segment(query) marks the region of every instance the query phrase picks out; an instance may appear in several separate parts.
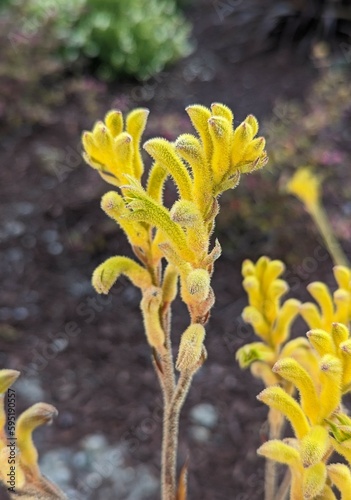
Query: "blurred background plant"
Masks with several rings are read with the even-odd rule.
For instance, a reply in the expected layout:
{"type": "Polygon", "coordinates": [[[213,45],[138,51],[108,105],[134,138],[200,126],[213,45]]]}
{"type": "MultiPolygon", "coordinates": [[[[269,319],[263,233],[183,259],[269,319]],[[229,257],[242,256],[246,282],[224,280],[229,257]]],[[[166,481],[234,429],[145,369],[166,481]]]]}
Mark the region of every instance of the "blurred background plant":
{"type": "Polygon", "coordinates": [[[45,0],[30,0],[22,6],[22,13],[26,20],[26,26],[50,25],[51,37],[57,44],[57,52],[67,64],[86,63],[101,78],[110,80],[127,76],[142,79],[146,79],[159,72],[167,65],[190,53],[191,45],[189,41],[190,25],[180,13],[175,0],[152,0],[148,2],[141,0],[130,0],[127,5],[123,0],[85,0],[56,2],[45,0]]]}
{"type": "Polygon", "coordinates": [[[102,80],[114,80],[124,78],[147,79],[163,70],[165,66],[190,53],[192,48],[189,38],[191,27],[179,11],[176,2],[172,0],[151,1],[133,0],[127,4],[121,0],[85,0],[56,2],[49,0],[30,0],[23,2],[16,0],[4,0],[0,5],[2,11],[1,34],[2,57],[0,64],[0,119],[16,127],[23,124],[46,124],[55,120],[54,110],[71,98],[88,99],[90,106],[101,89],[98,84],[86,84],[92,73],[102,80]],[[89,89],[90,97],[84,94],[89,89]]]}
{"type": "Polygon", "coordinates": [[[130,0],[127,5],[123,0],[86,0],[84,9],[77,23],[73,24],[69,30],[62,31],[61,38],[64,58],[70,60],[75,60],[82,57],[91,62],[93,68],[102,79],[110,80],[126,76],[142,79],[147,79],[163,70],[165,66],[190,53],[191,47],[189,41],[190,25],[178,11],[174,0],[151,0],[147,2],[140,0],[130,0]]]}
{"type": "Polygon", "coordinates": [[[60,118],[57,113],[58,107],[73,100],[81,102],[88,112],[96,113],[96,100],[104,87],[97,82],[93,82],[89,76],[80,74],[83,66],[79,64],[74,68],[69,67],[59,55],[60,41],[51,35],[55,25],[54,16],[54,11],[47,11],[47,17],[28,17],[22,4],[12,4],[10,10],[6,10],[2,13],[0,39],[1,39],[2,55],[0,62],[0,127],[3,133],[19,128],[22,132],[32,125],[45,125],[57,122],[60,118]]]}

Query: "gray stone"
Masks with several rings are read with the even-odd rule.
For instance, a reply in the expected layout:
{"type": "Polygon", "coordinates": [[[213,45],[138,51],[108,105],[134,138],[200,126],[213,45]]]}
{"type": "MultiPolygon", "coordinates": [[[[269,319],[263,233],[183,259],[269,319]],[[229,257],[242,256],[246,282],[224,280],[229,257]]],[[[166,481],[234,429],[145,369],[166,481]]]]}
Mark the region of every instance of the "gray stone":
{"type": "Polygon", "coordinates": [[[201,426],[197,425],[195,426],[191,426],[190,431],[190,435],[192,439],[198,442],[205,442],[209,440],[210,438],[210,431],[208,428],[201,426]]]}
{"type": "Polygon", "coordinates": [[[83,448],[88,451],[97,451],[106,448],[108,445],[107,441],[104,435],[100,434],[94,434],[89,436],[88,436],[83,440],[82,445],[83,443],[83,448]]]}
{"type": "Polygon", "coordinates": [[[41,381],[39,377],[31,377],[25,376],[27,377],[20,378],[16,381],[15,388],[21,398],[25,399],[29,403],[35,403],[42,400],[45,400],[45,394],[41,384],[41,381]]]}
{"type": "Polygon", "coordinates": [[[62,448],[48,452],[42,456],[40,463],[41,472],[52,481],[62,488],[68,485],[72,478],[72,474],[70,465],[72,453],[68,448],[62,448]]]}
{"type": "Polygon", "coordinates": [[[218,413],[216,409],[213,405],[207,403],[199,404],[192,408],[190,415],[192,419],[196,424],[212,429],[217,425],[218,419],[218,413]]]}

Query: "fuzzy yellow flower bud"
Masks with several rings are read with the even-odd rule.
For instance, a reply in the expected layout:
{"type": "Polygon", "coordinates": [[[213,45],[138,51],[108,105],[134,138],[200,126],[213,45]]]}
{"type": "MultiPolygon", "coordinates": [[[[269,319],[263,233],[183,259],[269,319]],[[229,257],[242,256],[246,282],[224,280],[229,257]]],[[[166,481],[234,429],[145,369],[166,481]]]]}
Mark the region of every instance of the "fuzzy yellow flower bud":
{"type": "Polygon", "coordinates": [[[302,439],[300,448],[300,452],[302,461],[305,468],[309,467],[321,461],[328,450],[330,445],[329,434],[325,427],[320,425],[316,425],[310,429],[309,433],[302,439]]]}
{"type": "Polygon", "coordinates": [[[262,282],[266,271],[269,264],[270,260],[267,256],[262,256],[257,260],[256,265],[256,274],[259,281],[262,282]]]}
{"type": "Polygon", "coordinates": [[[264,272],[262,281],[263,289],[267,291],[272,282],[274,282],[285,271],[285,266],[283,262],[278,260],[273,260],[269,262],[268,263],[264,272]]]}
{"type": "Polygon", "coordinates": [[[335,347],[331,335],[324,330],[320,329],[313,329],[306,334],[311,344],[321,357],[327,354],[335,354],[335,347]]]}
{"type": "Polygon", "coordinates": [[[0,370],[0,394],[5,393],[12,384],[16,381],[20,374],[20,372],[16,370],[7,369],[4,369],[0,370]]]}
{"type": "Polygon", "coordinates": [[[161,323],[160,308],[162,301],[162,289],[153,286],[145,290],[140,306],[142,311],[146,336],[150,346],[153,347],[160,352],[162,352],[165,341],[165,335],[161,323]]]}
{"type": "Polygon", "coordinates": [[[213,147],[208,125],[208,121],[211,117],[211,111],[204,106],[200,105],[192,105],[185,108],[195,129],[198,133],[200,137],[205,154],[206,158],[210,158],[212,153],[213,147]]]}
{"type": "Polygon", "coordinates": [[[259,281],[256,276],[250,275],[245,277],[243,283],[243,289],[247,292],[250,306],[252,306],[260,310],[263,302],[260,287],[259,281]]]}
{"type": "Polygon", "coordinates": [[[343,289],[339,289],[334,292],[334,300],[336,308],[335,318],[337,322],[347,325],[349,324],[351,312],[351,308],[350,293],[343,289]]]}
{"type": "Polygon", "coordinates": [[[288,338],[290,334],[290,329],[292,323],[296,317],[299,311],[301,304],[298,300],[294,299],[288,299],[282,306],[279,310],[276,319],[271,335],[272,340],[274,345],[278,346],[285,342],[288,338]]]}
{"type": "Polygon", "coordinates": [[[209,293],[210,287],[210,275],[206,270],[202,269],[195,269],[189,273],[186,279],[186,284],[188,292],[198,301],[202,301],[206,299],[209,293]]]}
{"type": "Polygon", "coordinates": [[[228,106],[225,105],[220,103],[212,103],[211,106],[211,111],[213,116],[219,116],[225,118],[231,125],[234,119],[233,113],[228,106]]]}
{"type": "Polygon", "coordinates": [[[210,134],[212,139],[213,147],[213,152],[211,160],[211,165],[215,184],[219,184],[228,170],[230,165],[230,147],[232,131],[232,124],[225,118],[221,116],[212,116],[208,121],[210,134]]]}
{"type": "Polygon", "coordinates": [[[244,121],[235,129],[233,137],[232,150],[232,161],[234,165],[239,164],[243,157],[246,148],[254,136],[253,129],[248,122],[244,121]]]}
{"type": "Polygon", "coordinates": [[[149,113],[149,110],[145,108],[138,108],[128,113],[126,120],[126,131],[132,136],[133,140],[132,144],[133,148],[133,173],[137,179],[140,179],[143,172],[143,163],[140,150],[140,143],[143,132],[144,132],[149,113]]]}
{"type": "Polygon", "coordinates": [[[257,135],[259,129],[259,125],[258,121],[255,116],[251,114],[246,117],[245,122],[249,124],[251,126],[252,130],[253,136],[257,135]]]}
{"type": "Polygon", "coordinates": [[[301,439],[308,434],[310,427],[306,417],[298,403],[280,387],[269,387],[263,390],[257,397],[258,400],[279,411],[289,420],[294,430],[294,432],[298,439],[301,439]]]}
{"type": "Polygon", "coordinates": [[[145,227],[141,224],[135,221],[131,222],[126,219],[130,212],[126,206],[123,197],[114,191],[110,191],[103,196],[101,202],[101,209],[118,224],[124,231],[131,245],[143,248],[148,240],[148,233],[145,227]]]}
{"type": "Polygon", "coordinates": [[[279,360],[274,366],[272,370],[283,378],[294,384],[297,388],[300,394],[301,402],[301,407],[312,423],[316,423],[318,416],[318,409],[319,405],[318,396],[312,379],[308,373],[295,359],[286,357],[279,360]]]}
{"type": "Polygon", "coordinates": [[[205,328],[200,324],[193,323],[187,328],[182,335],[176,364],[176,368],[180,371],[188,370],[192,370],[196,367],[200,360],[202,355],[204,338],[205,338],[205,328]]]}
{"type": "Polygon", "coordinates": [[[338,348],[340,344],[348,340],[350,335],[348,329],[344,324],[340,323],[333,323],[331,333],[336,349],[338,348]]]}
{"type": "Polygon", "coordinates": [[[158,203],[162,205],[163,195],[163,190],[165,182],[167,178],[168,174],[167,170],[161,165],[156,162],[154,162],[149,172],[147,183],[147,194],[154,200],[158,203]]]}
{"type": "Polygon", "coordinates": [[[179,136],[175,143],[176,150],[183,159],[189,163],[193,173],[193,197],[194,201],[198,206],[202,214],[206,215],[213,191],[212,187],[213,183],[211,170],[199,139],[190,134],[184,134],[179,136]]]}
{"type": "Polygon", "coordinates": [[[163,297],[163,302],[167,304],[173,302],[177,294],[178,286],[178,280],[179,274],[175,266],[169,264],[166,268],[164,274],[162,288],[163,297]]]}
{"type": "Polygon", "coordinates": [[[337,409],[340,404],[341,400],[342,369],[342,362],[337,358],[328,354],[322,358],[320,363],[321,375],[320,377],[321,381],[320,406],[320,420],[327,418],[337,409]]]}
{"type": "Polygon", "coordinates": [[[320,312],[315,304],[310,302],[309,302],[302,304],[300,308],[300,313],[303,318],[309,326],[311,328],[322,329],[323,327],[323,322],[321,317],[320,312]]]}
{"type": "Polygon", "coordinates": [[[350,468],[351,466],[351,437],[350,439],[342,442],[338,442],[336,439],[332,439],[333,442],[333,446],[336,451],[348,461],[350,468]]]}
{"type": "Polygon", "coordinates": [[[102,178],[113,185],[120,187],[125,180],[125,175],[133,175],[139,180],[143,171],[143,165],[140,150],[140,141],[142,133],[145,127],[148,111],[144,109],[135,109],[127,116],[126,131],[123,131],[123,117],[121,112],[117,110],[112,110],[105,115],[105,123],[100,121],[96,123],[91,133],[86,131],[82,137],[83,146],[85,151],[83,155],[86,162],[94,168],[98,170],[102,178]]]}
{"type": "Polygon", "coordinates": [[[327,470],[328,476],[338,489],[342,496],[342,500],[347,500],[351,498],[351,473],[350,468],[345,465],[346,464],[337,463],[335,464],[331,464],[327,466],[327,470]]]}
{"type": "MultiPolygon", "coordinates": [[[[123,165],[123,175],[121,171],[119,177],[123,183],[126,182],[126,175],[134,175],[133,162],[133,139],[131,135],[126,132],[122,132],[114,141],[113,145],[113,149],[117,157],[118,157],[119,163],[123,165]]],[[[115,175],[118,173],[116,171],[115,175]]]]}
{"type": "Polygon", "coordinates": [[[117,256],[108,259],[94,270],[92,280],[92,284],[98,294],[108,294],[110,290],[117,280],[120,275],[123,274],[127,276],[134,285],[142,289],[148,288],[152,284],[151,277],[148,271],[136,262],[127,257],[117,256]]]}
{"type": "Polygon", "coordinates": [[[154,138],[146,142],[143,147],[152,157],[156,161],[165,168],[173,178],[181,197],[186,200],[192,200],[192,183],[190,175],[182,161],[175,151],[175,146],[165,139],[161,138],[154,138]]]}
{"type": "Polygon", "coordinates": [[[263,316],[257,308],[250,306],[248,306],[243,309],[242,316],[243,320],[248,323],[251,324],[256,334],[260,337],[268,343],[270,339],[270,329],[268,324],[263,316]]]}
{"type": "Polygon", "coordinates": [[[268,459],[273,460],[280,463],[291,466],[297,466],[300,460],[300,456],[298,451],[296,449],[280,440],[269,440],[259,447],[257,451],[258,454],[268,459]]]}
{"type": "Polygon", "coordinates": [[[182,226],[187,227],[195,227],[196,225],[201,223],[201,216],[195,204],[189,201],[183,200],[179,200],[174,203],[171,209],[170,214],[173,221],[178,223],[182,226]]]}
{"type": "Polygon", "coordinates": [[[323,462],[319,462],[304,470],[303,485],[303,499],[309,500],[315,498],[324,488],[327,477],[327,471],[326,466],[323,462]]]}
{"type": "Polygon", "coordinates": [[[255,267],[254,263],[250,260],[249,259],[245,259],[243,262],[242,267],[242,274],[245,279],[248,276],[254,276],[255,274],[255,267]]]}
{"type": "Polygon", "coordinates": [[[334,307],[332,297],[328,288],[324,283],[320,282],[315,282],[308,285],[307,289],[312,296],[317,302],[320,308],[322,313],[323,323],[323,327],[329,330],[333,321],[334,311],[334,307]]]}
{"type": "Polygon", "coordinates": [[[123,115],[121,111],[117,110],[111,110],[106,114],[105,119],[106,126],[107,126],[113,138],[114,138],[120,134],[123,130],[123,115]]]}
{"type": "Polygon", "coordinates": [[[314,209],[319,202],[320,198],[320,189],[321,181],[320,177],[313,173],[311,169],[307,167],[305,167],[297,170],[296,172],[287,184],[286,187],[287,192],[292,194],[301,200],[306,206],[309,210],[314,209]]]}
{"type": "Polygon", "coordinates": [[[351,286],[351,270],[346,267],[347,266],[338,265],[333,267],[333,272],[336,280],[338,284],[339,288],[347,290],[349,290],[351,286]]]}
{"type": "Polygon", "coordinates": [[[283,280],[277,279],[270,284],[266,293],[263,310],[264,314],[270,323],[273,324],[276,318],[279,311],[280,305],[280,300],[282,296],[286,294],[289,288],[287,283],[283,280]]]}
{"type": "Polygon", "coordinates": [[[37,403],[21,414],[17,421],[16,432],[17,445],[20,451],[20,464],[29,469],[34,477],[38,477],[40,474],[38,464],[38,453],[33,442],[32,435],[33,431],[40,425],[50,424],[55,416],[56,417],[58,413],[55,407],[51,405],[43,403],[37,403]]]}
{"type": "Polygon", "coordinates": [[[340,343],[339,348],[341,352],[341,357],[343,365],[342,384],[343,393],[350,391],[351,387],[351,339],[349,339],[344,342],[340,343]]]}

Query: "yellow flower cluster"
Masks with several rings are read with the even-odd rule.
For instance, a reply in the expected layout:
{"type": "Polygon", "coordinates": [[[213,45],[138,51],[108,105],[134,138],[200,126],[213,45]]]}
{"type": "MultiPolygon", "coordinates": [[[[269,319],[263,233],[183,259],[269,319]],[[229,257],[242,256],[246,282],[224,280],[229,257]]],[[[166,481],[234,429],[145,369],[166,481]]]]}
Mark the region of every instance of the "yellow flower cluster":
{"type": "Polygon", "coordinates": [[[266,387],[279,382],[279,378],[273,373],[271,369],[275,362],[282,357],[293,355],[299,359],[307,358],[306,362],[310,361],[311,355],[306,339],[300,338],[289,341],[291,326],[299,311],[300,303],[297,299],[288,299],[282,303],[281,299],[289,290],[288,283],[280,278],[285,268],[283,262],[276,260],[272,260],[264,256],[259,259],[256,264],[249,260],[245,260],[242,267],[243,286],[248,296],[249,305],[243,309],[242,318],[253,327],[255,333],[263,341],[247,344],[237,351],[236,357],[242,369],[250,366],[253,374],[263,379],[266,387]]]}
{"type": "Polygon", "coordinates": [[[329,288],[322,282],[314,282],[307,286],[308,290],[317,303],[318,307],[314,303],[308,302],[303,304],[300,311],[302,316],[310,328],[325,330],[330,333],[332,329],[333,323],[338,322],[348,326],[351,320],[351,270],[344,266],[334,266],[333,271],[338,287],[336,291],[332,294],[329,288]]]}
{"type": "Polygon", "coordinates": [[[6,486],[11,498],[18,498],[18,496],[29,499],[49,499],[64,500],[65,496],[57,487],[41,475],[38,464],[38,453],[32,439],[33,432],[38,426],[51,423],[52,419],[58,414],[53,406],[43,403],[35,404],[20,415],[15,425],[14,414],[10,413],[8,422],[6,415],[4,401],[6,394],[11,399],[8,391],[19,375],[19,371],[2,369],[0,373],[0,481],[6,486]]]}
{"type": "Polygon", "coordinates": [[[269,440],[259,448],[258,453],[272,460],[289,466],[292,476],[290,495],[290,500],[311,499],[337,499],[331,488],[333,484],[340,490],[343,499],[350,498],[351,484],[351,469],[343,464],[327,464],[334,450],[344,456],[351,467],[351,419],[343,410],[342,395],[351,390],[350,380],[351,370],[351,352],[345,346],[349,346],[351,341],[348,329],[342,323],[335,323],[330,332],[319,330],[312,330],[308,336],[311,345],[316,351],[318,359],[318,369],[304,367],[293,357],[283,357],[273,367],[273,371],[296,388],[299,394],[298,401],[279,386],[268,387],[259,394],[258,399],[274,409],[282,413],[292,426],[295,437],[282,440],[269,440]]]}
{"type": "MultiPolygon", "coordinates": [[[[141,186],[141,178],[144,168],[140,148],[141,136],[145,127],[148,111],[144,109],[136,109],[127,115],[125,129],[122,114],[118,111],[110,111],[103,122],[98,122],[91,132],[85,132],[82,139],[87,163],[97,170],[104,179],[120,188],[120,193],[113,191],[107,193],[102,199],[101,207],[125,232],[134,252],[140,263],[123,256],[112,257],[98,267],[93,274],[93,285],[98,293],[107,293],[121,274],[125,274],[142,291],[143,297],[141,305],[149,344],[161,354],[163,347],[162,326],[158,320],[176,295],[178,278],[180,282],[181,295],[189,310],[192,324],[205,325],[215,299],[210,284],[214,263],[222,251],[218,242],[210,250],[210,239],[219,208],[217,198],[223,191],[237,186],[241,173],[250,172],[262,167],[267,161],[264,138],[255,138],[258,131],[258,122],[251,114],[234,130],[232,112],[226,105],[215,103],[209,109],[201,105],[188,106],[187,112],[198,135],[182,134],[174,143],[162,138],[152,138],[143,145],[154,161],[147,177],[146,187],[141,186]],[[167,177],[171,177],[178,191],[178,199],[169,210],[163,203],[163,188],[167,177]],[[163,269],[162,259],[166,259],[167,267],[163,269]]],[[[187,356],[180,355],[179,366],[183,366],[187,356]]],[[[194,351],[198,359],[199,347],[197,343],[194,351]]],[[[191,340],[180,345],[194,345],[191,340]]]]}

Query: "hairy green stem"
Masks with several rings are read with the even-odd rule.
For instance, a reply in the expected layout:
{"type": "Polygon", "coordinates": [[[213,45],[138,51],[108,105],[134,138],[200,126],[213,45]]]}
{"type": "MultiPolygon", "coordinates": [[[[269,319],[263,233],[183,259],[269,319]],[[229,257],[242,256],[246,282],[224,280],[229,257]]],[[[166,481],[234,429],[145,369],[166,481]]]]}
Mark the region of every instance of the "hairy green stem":
{"type": "Polygon", "coordinates": [[[179,421],[180,412],[190,387],[193,376],[193,371],[186,370],[180,375],[171,403],[165,407],[163,427],[162,462],[162,500],[175,500],[177,487],[176,476],[176,467],[178,443],[179,421]]]}

